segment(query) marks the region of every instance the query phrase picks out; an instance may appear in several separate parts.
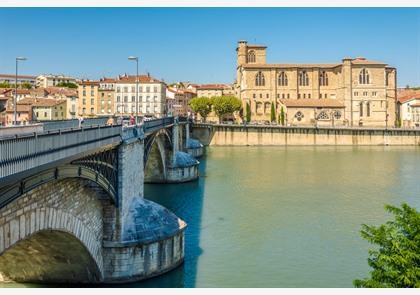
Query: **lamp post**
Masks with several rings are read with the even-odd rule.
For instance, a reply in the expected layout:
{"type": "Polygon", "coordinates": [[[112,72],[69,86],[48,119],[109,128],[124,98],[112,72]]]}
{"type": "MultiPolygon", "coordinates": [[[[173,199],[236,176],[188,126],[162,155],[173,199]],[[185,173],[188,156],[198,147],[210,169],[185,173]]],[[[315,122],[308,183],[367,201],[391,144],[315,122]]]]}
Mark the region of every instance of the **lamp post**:
{"type": "Polygon", "coordinates": [[[129,55],[128,59],[134,61],[136,61],[136,126],[139,122],[138,121],[138,89],[139,85],[138,76],[138,57],[130,56],[129,55]]]}
{"type": "Polygon", "coordinates": [[[24,61],[28,59],[24,57],[16,57],[16,62],[15,83],[15,87],[14,104],[14,120],[13,125],[17,125],[17,86],[18,68],[18,62],[20,61],[24,61]]]}

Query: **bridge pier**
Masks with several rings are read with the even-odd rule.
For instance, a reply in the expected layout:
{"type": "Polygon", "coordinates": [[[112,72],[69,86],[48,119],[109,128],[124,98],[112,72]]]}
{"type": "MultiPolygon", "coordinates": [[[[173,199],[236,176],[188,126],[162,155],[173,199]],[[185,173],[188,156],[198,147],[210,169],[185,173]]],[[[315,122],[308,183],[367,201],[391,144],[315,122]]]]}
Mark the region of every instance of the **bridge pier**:
{"type": "Polygon", "coordinates": [[[181,124],[175,121],[170,133],[157,133],[153,138],[148,140],[150,141],[154,140],[149,149],[145,171],[145,181],[148,183],[181,183],[196,180],[199,176],[199,169],[198,171],[199,162],[187,152],[185,152],[189,134],[188,127],[189,124],[181,124]]]}
{"type": "Polygon", "coordinates": [[[115,239],[103,240],[104,272],[104,282],[127,282],[136,281],[158,275],[172,269],[182,263],[184,258],[184,231],[187,225],[171,212],[158,204],[144,199],[143,193],[144,187],[143,155],[144,149],[144,140],[135,138],[124,141],[119,148],[119,188],[118,205],[116,219],[110,219],[111,223],[116,222],[116,230],[115,239]]]}

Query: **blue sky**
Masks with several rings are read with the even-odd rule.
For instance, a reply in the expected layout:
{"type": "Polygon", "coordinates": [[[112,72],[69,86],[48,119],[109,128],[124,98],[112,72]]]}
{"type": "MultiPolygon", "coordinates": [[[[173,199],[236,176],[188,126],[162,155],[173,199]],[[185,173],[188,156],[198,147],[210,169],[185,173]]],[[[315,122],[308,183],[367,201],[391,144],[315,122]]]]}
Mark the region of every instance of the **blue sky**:
{"type": "Polygon", "coordinates": [[[338,62],[345,56],[362,56],[370,59],[383,61],[398,68],[398,85],[420,85],[420,8],[414,8],[251,8],[50,8],[0,8],[0,27],[3,31],[0,49],[0,73],[14,73],[14,56],[25,56],[29,58],[21,67],[22,74],[59,73],[94,79],[104,76],[114,76],[121,73],[133,73],[135,64],[127,60],[128,55],[138,55],[140,59],[140,72],[149,72],[155,77],[170,82],[182,80],[201,83],[214,82],[232,82],[235,77],[235,50],[238,39],[247,39],[250,43],[267,44],[267,63],[307,63],[338,62]]]}

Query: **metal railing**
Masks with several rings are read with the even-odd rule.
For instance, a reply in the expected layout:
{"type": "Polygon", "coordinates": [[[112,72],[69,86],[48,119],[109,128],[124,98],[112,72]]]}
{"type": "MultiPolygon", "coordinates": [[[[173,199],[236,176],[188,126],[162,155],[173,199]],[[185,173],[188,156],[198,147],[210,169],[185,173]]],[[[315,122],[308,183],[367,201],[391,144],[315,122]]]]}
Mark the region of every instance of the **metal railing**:
{"type": "Polygon", "coordinates": [[[11,136],[0,138],[0,179],[27,170],[71,157],[112,144],[118,144],[121,140],[121,125],[115,125],[111,126],[101,126],[84,128],[47,131],[37,133],[11,136]]]}
{"type": "MultiPolygon", "coordinates": [[[[79,120],[77,119],[72,119],[68,120],[46,121],[42,122],[44,131],[53,130],[65,129],[72,128],[78,128],[79,126],[79,120]]],[[[84,127],[88,127],[100,125],[105,125],[109,117],[102,117],[98,118],[84,118],[82,126],[84,127]]],[[[114,117],[114,121],[116,122],[116,117],[114,117]]]]}
{"type": "MultiPolygon", "coordinates": [[[[36,132],[21,134],[17,134],[0,137],[0,180],[18,173],[66,159],[77,157],[79,155],[97,150],[109,145],[116,145],[120,143],[124,137],[139,136],[138,128],[143,127],[145,134],[150,134],[160,129],[170,127],[175,123],[174,117],[165,117],[158,119],[144,121],[143,126],[135,126],[122,127],[122,125],[113,125],[107,126],[105,121],[101,125],[78,128],[78,124],[74,127],[73,122],[69,123],[70,128],[62,128],[58,129],[54,128],[40,132],[36,132]]],[[[60,126],[51,122],[49,126],[60,126]]],[[[59,124],[68,124],[63,121],[59,124]]]]}
{"type": "Polygon", "coordinates": [[[155,119],[146,121],[145,120],[143,124],[145,133],[148,134],[152,133],[160,129],[164,128],[169,127],[174,124],[174,117],[163,117],[165,118],[155,119]]]}

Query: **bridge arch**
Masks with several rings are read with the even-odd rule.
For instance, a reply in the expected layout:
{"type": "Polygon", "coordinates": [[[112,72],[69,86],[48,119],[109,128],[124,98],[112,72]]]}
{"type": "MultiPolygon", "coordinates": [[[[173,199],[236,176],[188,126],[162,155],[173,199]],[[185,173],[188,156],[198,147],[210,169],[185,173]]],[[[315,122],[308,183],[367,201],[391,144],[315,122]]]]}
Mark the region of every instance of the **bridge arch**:
{"type": "Polygon", "coordinates": [[[43,184],[24,194],[0,209],[0,265],[12,266],[0,269],[0,277],[17,281],[86,282],[98,282],[102,280],[103,272],[102,242],[103,238],[103,207],[101,201],[97,197],[96,191],[90,187],[90,181],[74,178],[69,178],[43,184]]]}
{"type": "Polygon", "coordinates": [[[169,164],[172,157],[172,152],[173,148],[172,141],[172,134],[166,129],[162,129],[157,132],[151,135],[145,139],[144,164],[144,182],[164,182],[167,177],[167,169],[169,164]]]}

